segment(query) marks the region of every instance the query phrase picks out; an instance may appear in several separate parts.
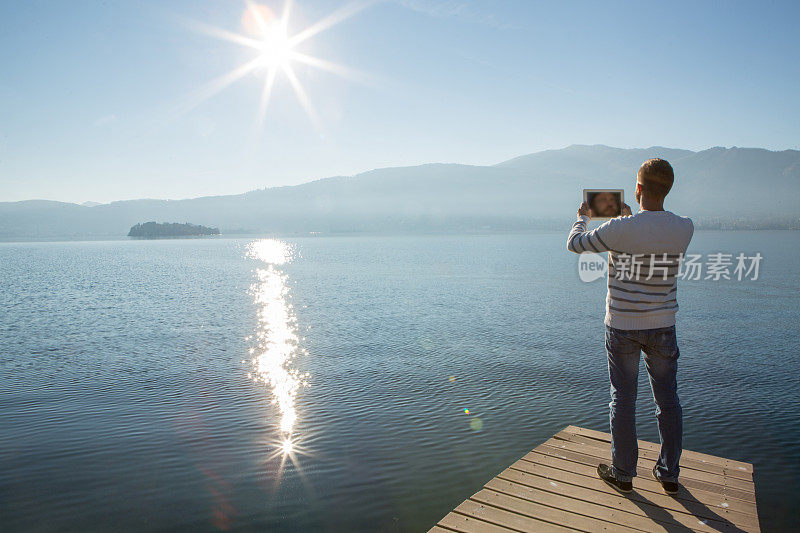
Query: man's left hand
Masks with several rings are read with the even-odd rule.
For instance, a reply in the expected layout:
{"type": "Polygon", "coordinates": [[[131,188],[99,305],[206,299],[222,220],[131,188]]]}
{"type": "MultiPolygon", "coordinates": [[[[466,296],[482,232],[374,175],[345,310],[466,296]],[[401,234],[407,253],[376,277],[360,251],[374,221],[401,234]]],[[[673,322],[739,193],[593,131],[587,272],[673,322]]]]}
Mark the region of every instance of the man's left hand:
{"type": "Polygon", "coordinates": [[[583,202],[579,207],[577,212],[577,216],[579,217],[584,216],[590,217],[591,219],[591,210],[588,203],[587,202],[583,202]]]}

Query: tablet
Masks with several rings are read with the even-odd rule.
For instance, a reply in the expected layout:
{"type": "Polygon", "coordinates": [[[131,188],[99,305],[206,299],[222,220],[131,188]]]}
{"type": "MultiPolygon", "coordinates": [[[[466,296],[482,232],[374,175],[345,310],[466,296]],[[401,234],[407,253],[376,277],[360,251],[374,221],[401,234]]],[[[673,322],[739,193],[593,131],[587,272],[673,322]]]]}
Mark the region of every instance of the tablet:
{"type": "Polygon", "coordinates": [[[589,205],[592,219],[606,220],[620,216],[622,207],[624,203],[624,189],[583,189],[583,201],[589,205]]]}

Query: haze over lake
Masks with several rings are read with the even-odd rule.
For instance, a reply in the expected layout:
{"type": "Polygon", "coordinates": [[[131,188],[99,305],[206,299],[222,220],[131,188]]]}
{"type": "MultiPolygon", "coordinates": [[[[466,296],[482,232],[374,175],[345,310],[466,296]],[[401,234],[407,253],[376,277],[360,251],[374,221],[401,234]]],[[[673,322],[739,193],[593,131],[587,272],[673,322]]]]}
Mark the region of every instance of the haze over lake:
{"type": "Polygon", "coordinates": [[[491,166],[441,164],[379,169],[354,176],[328,178],[288,187],[275,187],[233,195],[180,200],[136,200],[89,206],[58,202],[33,201],[0,203],[0,240],[108,238],[125,235],[132,225],[143,222],[187,222],[219,227],[223,234],[263,232],[280,235],[363,233],[414,233],[484,231],[525,231],[560,228],[569,222],[582,197],[582,188],[623,188],[628,203],[635,206],[633,195],[636,168],[649,157],[665,157],[676,167],[676,186],[667,201],[667,208],[691,217],[700,228],[800,228],[800,150],[771,151],[752,148],[713,148],[699,152],[659,147],[635,149],[575,145],[559,150],[550,150],[519,157],[491,166]]]}

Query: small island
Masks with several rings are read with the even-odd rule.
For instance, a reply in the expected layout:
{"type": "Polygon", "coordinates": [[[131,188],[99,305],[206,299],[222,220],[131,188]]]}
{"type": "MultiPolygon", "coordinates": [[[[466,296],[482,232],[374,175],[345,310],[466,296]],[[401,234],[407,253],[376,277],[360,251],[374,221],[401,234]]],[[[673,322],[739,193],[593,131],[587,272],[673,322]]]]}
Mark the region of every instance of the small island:
{"type": "Polygon", "coordinates": [[[219,229],[186,223],[158,223],[152,222],[139,223],[130,228],[128,237],[151,239],[181,237],[187,237],[211,235],[220,235],[219,229]]]}

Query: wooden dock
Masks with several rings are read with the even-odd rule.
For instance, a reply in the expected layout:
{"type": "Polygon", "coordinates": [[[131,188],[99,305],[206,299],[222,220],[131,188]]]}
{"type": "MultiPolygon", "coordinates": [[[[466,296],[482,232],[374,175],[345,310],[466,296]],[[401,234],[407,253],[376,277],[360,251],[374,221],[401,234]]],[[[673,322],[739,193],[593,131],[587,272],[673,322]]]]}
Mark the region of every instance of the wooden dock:
{"type": "Polygon", "coordinates": [[[756,504],[752,464],[745,463],[686,450],[681,454],[680,492],[675,497],[664,494],[659,482],[653,479],[652,470],[659,452],[659,444],[639,441],[639,460],[633,493],[621,495],[597,477],[596,468],[600,462],[610,464],[610,434],[573,426],[569,426],[527,454],[491,480],[479,491],[459,505],[429,531],[436,533],[456,532],[471,533],[497,532],[632,531],[741,531],[754,532],[760,530],[756,504]]]}

